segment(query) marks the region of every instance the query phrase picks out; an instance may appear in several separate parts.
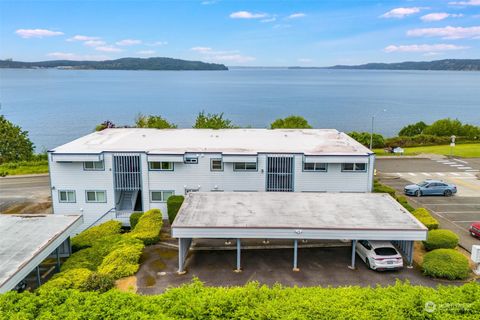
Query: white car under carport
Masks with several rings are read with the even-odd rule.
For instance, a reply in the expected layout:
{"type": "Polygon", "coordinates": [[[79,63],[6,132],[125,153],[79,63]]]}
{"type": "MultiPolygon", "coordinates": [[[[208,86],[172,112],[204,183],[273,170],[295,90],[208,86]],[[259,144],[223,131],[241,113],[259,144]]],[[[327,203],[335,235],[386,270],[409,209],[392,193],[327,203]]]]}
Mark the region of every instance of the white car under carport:
{"type": "Polygon", "coordinates": [[[366,264],[368,268],[375,270],[392,270],[399,269],[403,268],[403,259],[401,255],[393,245],[388,241],[375,241],[359,240],[356,245],[356,252],[360,257],[366,264]]]}

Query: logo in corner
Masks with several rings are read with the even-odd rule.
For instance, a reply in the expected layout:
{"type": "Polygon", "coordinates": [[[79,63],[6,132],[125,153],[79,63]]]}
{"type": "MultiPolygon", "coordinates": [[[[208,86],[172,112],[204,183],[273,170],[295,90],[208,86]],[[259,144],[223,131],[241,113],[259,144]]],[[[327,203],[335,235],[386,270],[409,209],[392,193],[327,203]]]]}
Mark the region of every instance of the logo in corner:
{"type": "Polygon", "coordinates": [[[433,313],[434,312],[436,308],[436,304],[435,303],[431,301],[427,301],[425,304],[425,311],[429,313],[433,313]]]}

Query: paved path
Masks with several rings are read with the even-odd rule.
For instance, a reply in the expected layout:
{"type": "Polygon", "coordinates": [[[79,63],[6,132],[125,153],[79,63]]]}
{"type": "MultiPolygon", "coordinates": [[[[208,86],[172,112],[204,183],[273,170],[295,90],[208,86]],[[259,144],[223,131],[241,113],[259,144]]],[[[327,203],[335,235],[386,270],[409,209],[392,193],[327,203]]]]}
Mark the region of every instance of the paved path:
{"type": "Polygon", "coordinates": [[[2,178],[0,178],[0,213],[4,213],[10,208],[17,206],[17,207],[36,203],[37,202],[46,202],[50,196],[50,187],[49,178],[46,174],[40,176],[13,176],[2,178]]]}

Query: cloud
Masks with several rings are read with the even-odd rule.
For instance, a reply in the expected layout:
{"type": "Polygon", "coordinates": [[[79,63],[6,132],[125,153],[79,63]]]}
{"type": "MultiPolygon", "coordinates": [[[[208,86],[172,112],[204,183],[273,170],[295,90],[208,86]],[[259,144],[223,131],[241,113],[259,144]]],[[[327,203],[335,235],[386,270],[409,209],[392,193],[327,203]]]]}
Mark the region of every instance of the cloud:
{"type": "Polygon", "coordinates": [[[99,46],[94,48],[96,49],[94,50],[105,52],[119,52],[123,51],[122,49],[112,46],[99,46]]]}
{"type": "Polygon", "coordinates": [[[423,8],[417,7],[410,7],[408,8],[396,8],[389,11],[380,16],[380,17],[385,18],[403,18],[410,15],[420,12],[423,8]]]}
{"type": "Polygon", "coordinates": [[[432,28],[424,28],[408,30],[407,33],[408,36],[419,37],[440,37],[444,39],[452,39],[473,38],[475,39],[480,38],[480,26],[464,27],[458,27],[446,26],[448,27],[432,28]]]}
{"type": "Polygon", "coordinates": [[[125,40],[118,41],[117,40],[116,45],[121,46],[129,46],[138,45],[142,43],[142,41],[141,40],[133,39],[123,39],[125,40]]]}
{"type": "Polygon", "coordinates": [[[306,14],[304,13],[298,12],[300,13],[295,13],[291,14],[286,18],[288,19],[294,19],[301,18],[306,16],[306,14]]]}
{"type": "Polygon", "coordinates": [[[445,51],[468,49],[469,47],[450,44],[414,44],[412,45],[390,45],[384,48],[384,51],[388,53],[399,52],[412,52],[416,53],[421,52],[429,52],[429,53],[445,51]]]}
{"type": "Polygon", "coordinates": [[[110,57],[103,55],[80,55],[72,53],[58,52],[51,52],[53,53],[48,53],[47,56],[50,57],[61,60],[95,60],[97,61],[108,60],[111,58],[110,57]]]}
{"type": "Polygon", "coordinates": [[[135,52],[140,55],[149,55],[147,56],[154,55],[156,52],[154,50],[142,50],[135,52]]]}
{"type": "Polygon", "coordinates": [[[219,0],[204,0],[206,1],[202,1],[201,4],[204,5],[211,5],[215,4],[219,2],[219,0]]]}
{"type": "Polygon", "coordinates": [[[298,62],[303,63],[312,63],[313,61],[312,59],[308,58],[300,58],[299,57],[298,62]]]}
{"type": "Polygon", "coordinates": [[[81,35],[75,35],[75,36],[68,39],[66,40],[70,42],[77,41],[93,41],[101,39],[98,37],[87,36],[81,35]]]}
{"type": "Polygon", "coordinates": [[[272,18],[268,18],[260,20],[260,22],[264,23],[268,23],[276,21],[277,18],[275,17],[270,17],[272,18]]]}
{"type": "Polygon", "coordinates": [[[239,12],[234,12],[229,15],[230,18],[235,19],[255,19],[266,18],[268,15],[264,13],[254,13],[246,11],[237,11],[239,12]]]}
{"type": "Polygon", "coordinates": [[[55,31],[44,29],[19,29],[14,32],[18,35],[23,38],[40,38],[57,36],[64,35],[64,33],[63,32],[55,31]]]}
{"type": "Polygon", "coordinates": [[[166,41],[157,41],[155,42],[145,44],[148,46],[161,46],[166,45],[169,43],[166,41]]]}
{"type": "Polygon", "coordinates": [[[203,53],[211,52],[212,50],[212,48],[208,47],[192,47],[191,50],[196,52],[203,53]]]}
{"type": "Polygon", "coordinates": [[[459,14],[441,13],[432,13],[424,15],[420,18],[421,20],[426,22],[437,21],[443,20],[450,17],[456,18],[457,17],[462,17],[463,15],[464,14],[459,14]]]}
{"type": "Polygon", "coordinates": [[[100,40],[86,40],[88,41],[84,41],[83,44],[87,46],[92,47],[104,46],[106,43],[104,41],[100,40]]]}
{"type": "Polygon", "coordinates": [[[449,2],[448,4],[452,5],[467,6],[480,6],[480,0],[470,0],[466,1],[457,1],[449,2]]]}
{"type": "Polygon", "coordinates": [[[216,62],[243,63],[250,62],[256,60],[256,58],[251,56],[242,55],[236,50],[224,51],[220,51],[214,50],[209,47],[197,46],[199,47],[192,47],[191,50],[196,52],[202,55],[204,60],[216,62]]]}

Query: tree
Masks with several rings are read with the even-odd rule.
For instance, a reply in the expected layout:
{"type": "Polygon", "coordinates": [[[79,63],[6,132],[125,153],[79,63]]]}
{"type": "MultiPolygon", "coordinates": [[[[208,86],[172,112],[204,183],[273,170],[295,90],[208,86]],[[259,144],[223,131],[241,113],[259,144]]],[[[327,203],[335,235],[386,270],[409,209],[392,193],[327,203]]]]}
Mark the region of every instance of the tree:
{"type": "Polygon", "coordinates": [[[456,135],[460,136],[462,133],[462,128],[463,126],[461,122],[457,119],[454,120],[449,118],[437,120],[425,129],[424,133],[437,136],[447,136],[456,135]]]}
{"type": "Polygon", "coordinates": [[[140,113],[136,118],[135,121],[135,126],[138,128],[147,128],[166,129],[177,128],[177,125],[171,123],[165,119],[163,117],[159,116],[150,115],[146,116],[140,113]]]}
{"type": "Polygon", "coordinates": [[[203,110],[197,116],[195,124],[192,128],[203,129],[224,129],[235,128],[231,120],[223,118],[223,113],[217,114],[209,114],[211,113],[205,114],[203,110]]]}
{"type": "Polygon", "coordinates": [[[281,129],[279,128],[288,129],[308,129],[312,128],[312,127],[304,117],[292,115],[282,119],[277,119],[273,122],[270,124],[271,129],[281,129]]]}
{"type": "Polygon", "coordinates": [[[107,120],[100,124],[95,127],[95,131],[101,131],[108,128],[114,128],[117,126],[111,121],[107,120]]]}
{"type": "Polygon", "coordinates": [[[28,131],[22,130],[20,126],[15,125],[11,122],[6,119],[3,115],[0,115],[0,163],[6,162],[17,161],[29,160],[33,155],[34,145],[30,140],[28,136],[28,131]]]}
{"type": "Polygon", "coordinates": [[[404,127],[399,131],[398,136],[413,136],[421,134],[423,134],[425,129],[429,126],[422,121],[421,121],[414,124],[411,124],[404,127]]]}
{"type": "MultiPolygon", "coordinates": [[[[370,143],[370,139],[371,133],[367,132],[354,132],[356,131],[348,133],[348,135],[360,143],[368,148],[370,143]]],[[[373,140],[372,147],[375,148],[381,148],[385,146],[385,141],[383,136],[379,134],[374,133],[373,136],[373,140]]]]}

